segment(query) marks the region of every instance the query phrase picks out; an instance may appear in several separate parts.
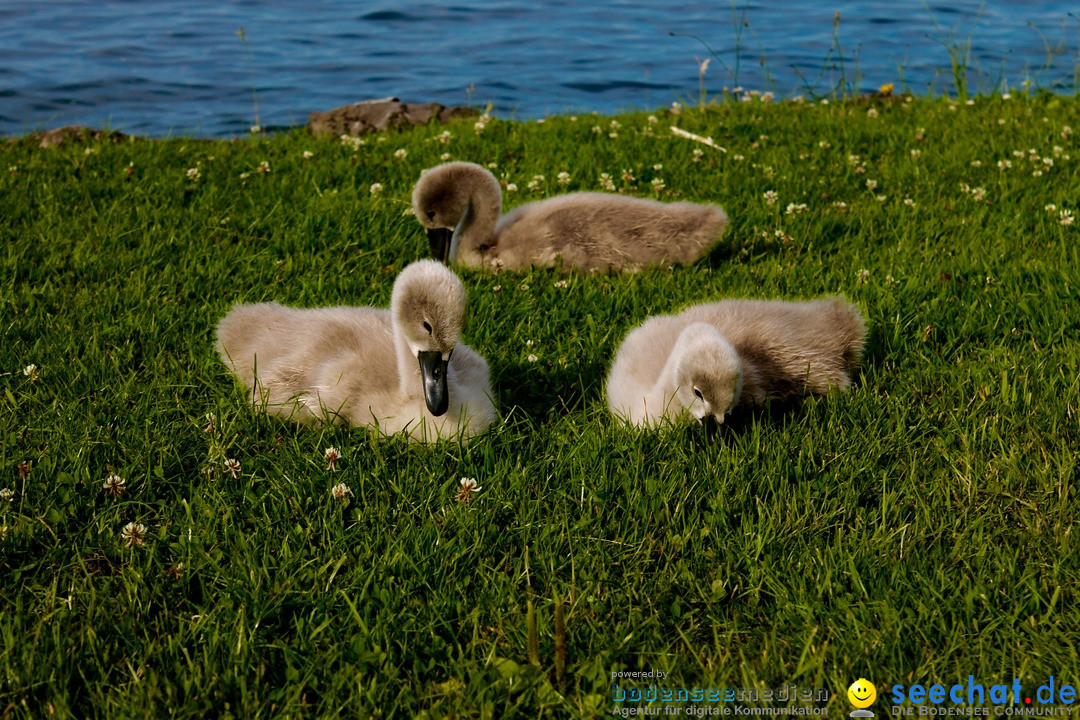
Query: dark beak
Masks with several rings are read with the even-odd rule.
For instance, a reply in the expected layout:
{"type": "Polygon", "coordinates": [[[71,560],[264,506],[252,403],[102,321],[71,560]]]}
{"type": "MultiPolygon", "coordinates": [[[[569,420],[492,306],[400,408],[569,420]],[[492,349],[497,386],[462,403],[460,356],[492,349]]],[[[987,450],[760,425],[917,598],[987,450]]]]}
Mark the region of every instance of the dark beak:
{"type": "Polygon", "coordinates": [[[418,356],[424,389],[425,402],[429,411],[436,417],[443,415],[447,412],[449,402],[447,380],[448,360],[444,360],[441,353],[437,351],[419,351],[418,356]]]}
{"type": "Polygon", "coordinates": [[[702,420],[705,429],[706,435],[710,439],[715,437],[719,431],[720,425],[714,415],[708,413],[702,420]]]}
{"type": "Polygon", "coordinates": [[[426,230],[429,241],[432,257],[440,261],[445,264],[449,265],[449,255],[451,244],[451,240],[453,231],[448,228],[435,228],[426,230]]]}

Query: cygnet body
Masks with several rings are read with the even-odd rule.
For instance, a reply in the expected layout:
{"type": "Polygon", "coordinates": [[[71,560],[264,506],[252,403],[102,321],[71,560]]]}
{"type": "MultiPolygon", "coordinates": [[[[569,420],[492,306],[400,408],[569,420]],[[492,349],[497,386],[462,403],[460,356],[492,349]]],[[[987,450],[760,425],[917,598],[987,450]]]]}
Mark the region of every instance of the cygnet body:
{"type": "Polygon", "coordinates": [[[217,326],[217,348],[224,361],[251,392],[252,401],[274,415],[301,420],[323,419],[376,428],[385,435],[407,432],[417,440],[473,436],[497,420],[487,362],[469,347],[458,342],[465,320],[467,297],[461,281],[450,270],[435,261],[425,260],[407,266],[394,283],[390,309],[366,307],[289,308],[276,303],[237,304],[217,326]]]}
{"type": "Polygon", "coordinates": [[[865,322],[859,310],[839,297],[803,302],[733,299],[693,306],[677,314],[652,317],[630,332],[618,350],[606,383],[609,406],[613,413],[632,424],[646,428],[688,413],[699,420],[713,420],[721,424],[732,409],[741,404],[761,405],[769,398],[782,399],[849,388],[852,372],[858,366],[865,340],[865,322]]]}
{"type": "Polygon", "coordinates": [[[413,190],[413,210],[428,233],[433,256],[451,265],[499,270],[523,270],[533,266],[572,268],[589,271],[634,270],[650,266],[667,266],[697,262],[718,242],[728,224],[728,217],[719,206],[684,202],[666,203],[616,194],[589,192],[572,193],[522,205],[500,217],[502,197],[498,182],[489,171],[473,163],[452,162],[424,171],[413,190]]]}

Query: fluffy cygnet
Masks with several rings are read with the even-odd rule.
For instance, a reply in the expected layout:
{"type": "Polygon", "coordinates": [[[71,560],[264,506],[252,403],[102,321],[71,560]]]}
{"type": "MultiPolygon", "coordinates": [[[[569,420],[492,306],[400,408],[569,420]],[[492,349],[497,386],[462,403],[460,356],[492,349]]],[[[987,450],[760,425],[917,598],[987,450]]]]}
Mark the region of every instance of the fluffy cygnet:
{"type": "Polygon", "coordinates": [[[866,334],[864,317],[856,307],[837,297],[805,302],[753,300],[727,300],[693,306],[677,314],[652,317],[628,334],[617,353],[606,383],[609,407],[614,414],[637,426],[656,426],[666,418],[674,420],[685,412],[700,420],[710,419],[722,424],[727,414],[739,404],[763,404],[767,398],[783,399],[808,394],[824,394],[832,388],[846,390],[851,383],[850,373],[858,366],[866,334]]]}
{"type": "Polygon", "coordinates": [[[498,182],[489,171],[473,163],[452,162],[424,171],[413,190],[413,212],[428,232],[433,257],[451,265],[478,268],[514,270],[558,265],[589,271],[632,270],[644,267],[694,263],[706,254],[722,236],[729,219],[719,206],[688,203],[666,203],[616,194],[579,192],[521,205],[500,218],[502,196],[498,182]]]}
{"type": "Polygon", "coordinates": [[[252,401],[271,414],[303,420],[326,418],[374,428],[387,435],[405,431],[418,440],[477,435],[497,419],[486,360],[458,340],[466,319],[466,291],[456,275],[438,262],[426,260],[411,264],[402,271],[393,286],[390,309],[366,307],[289,308],[275,303],[237,304],[217,326],[217,348],[223,360],[251,392],[252,401]]]}

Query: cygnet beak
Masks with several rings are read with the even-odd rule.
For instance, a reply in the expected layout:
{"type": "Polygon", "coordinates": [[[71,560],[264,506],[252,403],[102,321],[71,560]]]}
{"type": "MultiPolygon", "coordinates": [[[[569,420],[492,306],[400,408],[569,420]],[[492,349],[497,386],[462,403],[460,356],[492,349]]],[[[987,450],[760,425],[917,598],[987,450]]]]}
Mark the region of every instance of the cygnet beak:
{"type": "Polygon", "coordinates": [[[715,415],[711,414],[706,414],[702,419],[702,423],[704,426],[708,437],[714,437],[719,431],[720,427],[723,423],[725,416],[724,414],[715,415]]]}
{"type": "Polygon", "coordinates": [[[430,246],[432,257],[447,265],[449,264],[449,255],[451,244],[452,230],[448,228],[432,228],[426,230],[430,246]]]}
{"type": "Polygon", "coordinates": [[[419,351],[418,356],[424,389],[425,402],[428,409],[434,416],[439,417],[447,412],[449,402],[447,381],[448,359],[444,359],[439,351],[419,351]]]}

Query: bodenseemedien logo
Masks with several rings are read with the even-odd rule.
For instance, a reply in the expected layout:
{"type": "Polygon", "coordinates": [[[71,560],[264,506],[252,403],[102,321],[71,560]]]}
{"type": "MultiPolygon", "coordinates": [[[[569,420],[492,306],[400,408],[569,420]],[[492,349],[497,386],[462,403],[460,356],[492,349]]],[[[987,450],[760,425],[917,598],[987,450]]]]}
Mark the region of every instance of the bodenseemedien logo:
{"type": "Polygon", "coordinates": [[[874,717],[874,713],[867,709],[876,699],[877,694],[875,686],[868,680],[864,678],[860,678],[850,685],[847,692],[848,700],[856,709],[849,714],[850,717],[863,718],[874,717]]]}

